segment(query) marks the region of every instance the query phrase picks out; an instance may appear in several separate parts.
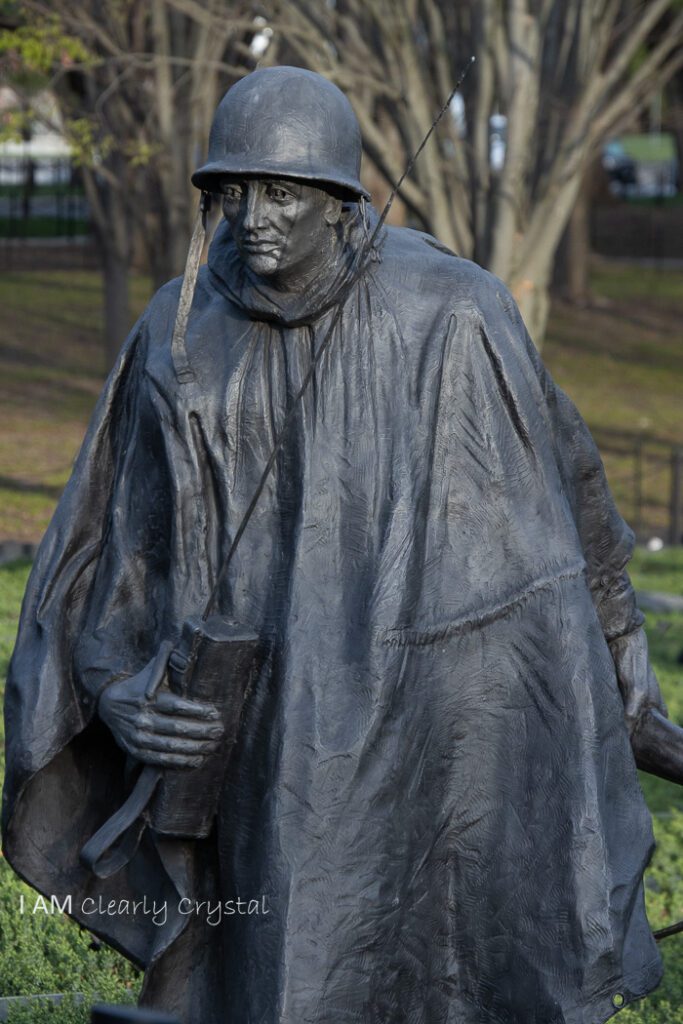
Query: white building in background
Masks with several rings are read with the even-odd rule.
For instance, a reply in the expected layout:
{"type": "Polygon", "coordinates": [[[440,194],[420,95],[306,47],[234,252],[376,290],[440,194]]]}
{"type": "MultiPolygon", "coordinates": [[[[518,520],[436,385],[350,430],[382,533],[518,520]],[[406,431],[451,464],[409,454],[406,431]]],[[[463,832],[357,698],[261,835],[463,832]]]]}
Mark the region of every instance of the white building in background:
{"type": "MultiPolygon", "coordinates": [[[[61,117],[54,97],[48,91],[32,98],[32,106],[38,113],[32,127],[31,140],[0,142],[0,184],[24,184],[29,165],[33,166],[33,182],[37,185],[69,183],[71,175],[71,150],[61,130],[61,117]]],[[[3,85],[0,89],[0,120],[6,115],[22,109],[21,99],[11,87],[3,85]]]]}

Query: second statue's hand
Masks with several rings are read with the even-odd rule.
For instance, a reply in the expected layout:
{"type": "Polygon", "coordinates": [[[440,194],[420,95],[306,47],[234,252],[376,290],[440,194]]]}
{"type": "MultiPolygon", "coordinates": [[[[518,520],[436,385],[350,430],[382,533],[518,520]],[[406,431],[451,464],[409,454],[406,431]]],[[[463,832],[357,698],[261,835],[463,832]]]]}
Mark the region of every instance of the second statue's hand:
{"type": "Polygon", "coordinates": [[[162,768],[191,769],[201,767],[205,760],[219,749],[224,730],[217,710],[210,704],[185,698],[158,688],[165,675],[169,647],[165,645],[138,674],[110,683],[99,697],[98,712],[101,720],[107,725],[119,746],[138,761],[162,768]]]}

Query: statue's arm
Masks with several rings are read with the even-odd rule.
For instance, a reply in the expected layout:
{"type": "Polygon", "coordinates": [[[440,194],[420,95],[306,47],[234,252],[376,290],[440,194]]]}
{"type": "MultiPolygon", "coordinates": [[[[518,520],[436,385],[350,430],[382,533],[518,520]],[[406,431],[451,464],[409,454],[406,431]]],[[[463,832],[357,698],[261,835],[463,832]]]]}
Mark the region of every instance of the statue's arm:
{"type": "Polygon", "coordinates": [[[649,661],[647,640],[644,630],[641,626],[631,632],[615,639],[610,644],[625,708],[626,719],[636,763],[640,769],[683,785],[683,729],[669,720],[656,677],[649,661]]]}
{"type": "Polygon", "coordinates": [[[625,718],[636,763],[640,769],[683,785],[683,730],[668,719],[668,714],[655,673],[650,662],[647,638],[643,625],[644,618],[637,606],[635,593],[624,562],[620,570],[601,577],[593,593],[601,623],[611,652],[624,705],[625,718]]]}
{"type": "Polygon", "coordinates": [[[521,340],[541,387],[556,460],[586,560],[588,583],[599,620],[611,653],[624,706],[625,719],[637,765],[642,769],[683,785],[683,729],[669,720],[657,679],[649,660],[647,637],[643,627],[644,617],[637,606],[635,593],[626,568],[633,551],[635,540],[633,533],[619,514],[609,488],[600,455],[585,423],[571,400],[553,382],[527,332],[515,303],[500,285],[497,292],[512,326],[515,346],[521,340]]]}
{"type": "Polygon", "coordinates": [[[625,719],[637,765],[641,769],[683,785],[683,729],[669,720],[657,679],[649,660],[647,637],[643,626],[644,618],[637,606],[635,593],[626,568],[632,554],[635,540],[633,533],[620,516],[610,491],[598,451],[586,425],[570,399],[555,385],[542,366],[540,372],[552,421],[557,457],[587,562],[589,586],[600,622],[613,659],[624,706],[625,719]]]}
{"type": "MultiPolygon", "coordinates": [[[[140,335],[124,381],[111,400],[107,420],[107,462],[100,472],[97,502],[81,511],[96,523],[99,540],[87,590],[83,595],[81,614],[71,636],[75,682],[96,709],[104,690],[135,675],[154,655],[160,642],[160,619],[164,610],[158,606],[164,594],[163,579],[169,575],[163,534],[170,529],[162,498],[165,488],[163,451],[145,375],[147,340],[145,331],[140,335]]],[[[97,450],[85,455],[89,471],[96,473],[97,450]]]]}
{"type": "Polygon", "coordinates": [[[169,653],[168,636],[175,631],[167,607],[177,568],[173,564],[169,538],[173,533],[175,493],[172,483],[173,469],[168,463],[165,432],[174,428],[158,411],[146,369],[146,346],[140,343],[125,383],[112,405],[109,429],[109,448],[112,454],[105,502],[100,504],[102,539],[82,624],[74,641],[74,666],[77,683],[121,748],[137,760],[165,768],[194,768],[215,751],[223,734],[214,707],[179,697],[163,685],[169,653]]]}

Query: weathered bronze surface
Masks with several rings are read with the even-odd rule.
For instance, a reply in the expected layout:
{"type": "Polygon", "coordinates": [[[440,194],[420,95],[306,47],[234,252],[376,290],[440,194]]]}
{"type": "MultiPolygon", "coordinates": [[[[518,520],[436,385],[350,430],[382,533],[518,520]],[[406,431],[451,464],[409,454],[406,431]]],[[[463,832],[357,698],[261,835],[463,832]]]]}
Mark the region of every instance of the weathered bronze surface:
{"type": "Polygon", "coordinates": [[[680,731],[667,721],[626,569],[634,537],[614,507],[596,448],[574,406],[549,378],[502,283],[418,231],[384,228],[366,251],[376,218],[361,202],[359,131],[348,103],[333,85],[306,71],[276,67],[254,73],[230,91],[218,110],[208,162],[194,177],[201,188],[221,193],[224,218],[198,280],[184,338],[171,345],[182,282],[161,288],[131,334],[103,393],[77,463],[33,568],[6,694],[8,765],[4,809],[5,852],[16,870],[44,893],[73,894],[74,916],[147,969],[143,1002],[175,1014],[186,1024],[438,1024],[596,1024],[658,984],[662,966],[644,913],[642,876],[653,849],[650,819],[638,784],[633,747],[644,768],[681,780],[680,731]],[[177,653],[184,623],[201,615],[289,411],[291,422],[263,492],[217,593],[213,615],[242,625],[255,650],[239,669],[185,671],[194,640],[208,643],[201,623],[177,653]],[[112,871],[99,878],[80,857],[81,847],[129,800],[141,772],[157,773],[166,794],[163,812],[145,797],[118,835],[128,841],[112,871]],[[220,708],[224,688],[237,695],[239,730],[229,756],[220,708]],[[297,406],[292,404],[329,330],[331,342],[297,406]],[[211,785],[186,782],[214,765],[211,785]]]}

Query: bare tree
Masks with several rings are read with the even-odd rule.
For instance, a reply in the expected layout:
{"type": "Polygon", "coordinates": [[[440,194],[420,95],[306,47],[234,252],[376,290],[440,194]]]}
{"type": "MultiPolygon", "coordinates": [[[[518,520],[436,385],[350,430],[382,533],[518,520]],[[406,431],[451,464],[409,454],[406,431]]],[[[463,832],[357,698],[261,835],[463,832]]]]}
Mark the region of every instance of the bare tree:
{"type": "Polygon", "coordinates": [[[537,340],[542,339],[548,308],[548,287],[555,252],[575,204],[584,173],[605,138],[641,109],[651,94],[683,64],[683,11],[679,0],[269,0],[22,0],[21,6],[35,16],[59,20],[60,29],[84,44],[90,57],[65,68],[58,60],[55,79],[84,158],[86,185],[107,265],[107,329],[111,351],[119,343],[127,313],[125,283],[133,236],[142,237],[155,284],[181,271],[194,207],[188,178],[203,154],[211,118],[220,91],[258,63],[291,62],[310,67],[337,82],[352,99],[361,124],[367,157],[383,180],[395,182],[471,54],[478,59],[462,90],[463,114],[447,119],[400,192],[407,217],[462,254],[474,258],[509,283],[537,340]],[[492,158],[491,126],[495,118],[505,155],[499,166],[492,158]],[[254,47],[254,40],[267,33],[267,49],[254,47]]]}
{"type": "Polygon", "coordinates": [[[420,160],[401,192],[409,217],[460,253],[476,259],[510,284],[534,337],[542,339],[548,310],[548,289],[555,253],[577,197],[584,172],[603,141],[646,103],[649,95],[683,65],[683,12],[674,0],[338,0],[280,0],[274,5],[272,22],[294,60],[333,79],[349,94],[361,122],[366,153],[384,177],[395,181],[472,53],[478,59],[462,90],[464,119],[452,118],[420,160]],[[501,167],[491,163],[491,118],[503,117],[505,156],[501,167]]]}
{"type": "Polygon", "coordinates": [[[56,25],[63,38],[81,42],[86,57],[76,61],[55,60],[51,84],[60,99],[66,128],[82,167],[86,191],[102,254],[104,271],[106,359],[110,365],[130,325],[128,278],[136,238],[140,241],[155,286],[182,272],[197,199],[189,177],[203,155],[213,112],[220,92],[256,64],[247,44],[257,30],[246,4],[207,0],[177,4],[170,0],[24,0],[22,7],[36,25],[56,25]]]}

